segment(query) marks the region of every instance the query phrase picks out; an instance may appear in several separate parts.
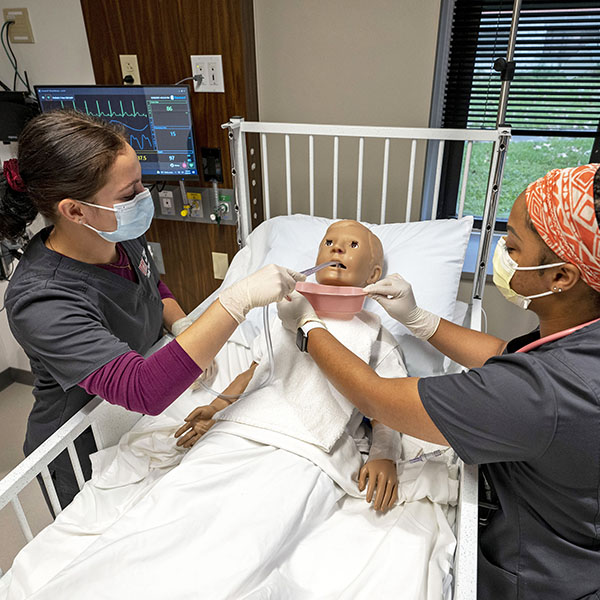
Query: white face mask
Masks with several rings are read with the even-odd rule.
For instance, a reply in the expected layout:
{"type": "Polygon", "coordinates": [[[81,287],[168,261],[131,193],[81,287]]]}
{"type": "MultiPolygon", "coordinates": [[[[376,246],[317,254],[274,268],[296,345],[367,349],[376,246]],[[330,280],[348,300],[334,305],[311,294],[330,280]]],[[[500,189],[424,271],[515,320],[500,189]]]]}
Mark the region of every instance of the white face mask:
{"type": "Polygon", "coordinates": [[[519,267],[515,261],[510,256],[506,247],[506,242],[504,237],[498,241],[493,258],[493,280],[496,286],[505,298],[509,301],[524,309],[527,309],[532,299],[550,295],[555,292],[549,291],[534,295],[528,296],[524,296],[516,293],[510,286],[510,282],[515,272],[519,270],[536,270],[559,266],[567,263],[561,262],[544,265],[525,267],[519,267]]]}

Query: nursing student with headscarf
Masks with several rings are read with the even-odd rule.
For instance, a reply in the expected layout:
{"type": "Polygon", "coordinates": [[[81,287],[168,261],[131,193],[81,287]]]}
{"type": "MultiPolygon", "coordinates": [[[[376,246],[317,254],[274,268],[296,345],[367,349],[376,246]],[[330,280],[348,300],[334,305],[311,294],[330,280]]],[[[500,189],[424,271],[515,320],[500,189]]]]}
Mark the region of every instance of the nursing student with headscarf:
{"type": "Polygon", "coordinates": [[[292,331],[312,321],[306,349],[337,389],[364,414],[395,429],[432,442],[451,445],[465,463],[478,464],[493,493],[496,509],[479,536],[478,597],[484,600],[600,599],[600,228],[600,165],[593,164],[552,171],[529,186],[516,200],[508,220],[507,235],[499,241],[493,258],[494,281],[506,299],[539,316],[539,328],[510,342],[456,325],[417,307],[410,284],[399,275],[392,275],[364,289],[392,316],[443,353],[470,370],[438,377],[383,379],[331,336],[302,296],[278,304],[283,325],[292,331]]]}

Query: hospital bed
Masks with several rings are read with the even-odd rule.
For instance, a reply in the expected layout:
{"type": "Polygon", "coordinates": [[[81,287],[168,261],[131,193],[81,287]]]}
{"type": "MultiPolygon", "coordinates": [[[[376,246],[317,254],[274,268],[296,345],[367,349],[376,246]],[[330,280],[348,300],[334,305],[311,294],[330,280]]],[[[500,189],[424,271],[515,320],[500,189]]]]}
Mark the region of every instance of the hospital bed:
{"type": "MultiPolygon", "coordinates": [[[[225,287],[264,264],[275,262],[298,270],[312,265],[316,244],[331,219],[353,218],[375,224],[372,229],[383,240],[387,272],[402,272],[412,284],[421,305],[448,318],[481,330],[481,299],[506,149],[511,132],[507,127],[483,131],[418,128],[339,126],[249,122],[233,117],[227,125],[231,153],[240,248],[221,287],[225,287]],[[493,144],[482,230],[478,243],[475,282],[468,307],[455,301],[465,253],[471,236],[472,218],[463,217],[473,143],[493,144]],[[445,143],[465,142],[457,219],[436,221],[445,143]],[[422,182],[426,162],[434,167],[434,176],[428,188],[422,182]],[[253,231],[252,221],[258,216],[259,201],[264,211],[264,223],[253,231]],[[429,197],[416,198],[419,187],[431,190],[429,197]]],[[[46,465],[66,449],[69,453],[80,489],[86,486],[73,442],[90,425],[99,450],[115,446],[124,434],[153,420],[111,405],[96,397],[0,482],[0,509],[11,504],[27,543],[34,537],[18,495],[38,474],[44,479],[55,514],[62,512],[46,465]]],[[[457,600],[474,600],[476,596],[477,534],[477,468],[458,461],[459,494],[454,528],[457,542],[454,557],[452,587],[445,594],[457,600]]],[[[439,374],[459,369],[425,344],[415,339],[381,311],[382,321],[399,340],[411,375],[439,374]]],[[[245,365],[228,365],[233,349],[250,342],[260,329],[260,314],[255,310],[217,357],[221,374],[231,376],[245,365]]],[[[218,295],[219,289],[191,312],[198,317],[218,295]]],[[[172,339],[167,335],[151,349],[151,353],[172,339]]]]}

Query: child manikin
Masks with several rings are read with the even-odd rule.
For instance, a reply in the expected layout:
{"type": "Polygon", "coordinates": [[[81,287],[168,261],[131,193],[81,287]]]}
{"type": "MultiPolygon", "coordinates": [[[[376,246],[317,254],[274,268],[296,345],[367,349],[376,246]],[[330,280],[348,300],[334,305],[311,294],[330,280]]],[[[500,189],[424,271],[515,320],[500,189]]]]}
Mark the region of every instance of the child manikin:
{"type": "MultiPolygon", "coordinates": [[[[382,276],[383,250],[380,240],[368,229],[356,221],[347,220],[334,223],[327,230],[319,246],[316,265],[335,260],[337,265],[323,269],[316,274],[317,283],[328,285],[363,287],[378,280],[382,276]]],[[[372,502],[375,509],[384,511],[392,507],[397,498],[397,477],[395,460],[399,458],[400,435],[385,426],[372,421],[373,437],[368,459],[360,471],[358,481],[359,490],[367,489],[366,501],[372,502]]],[[[214,415],[221,410],[216,420],[229,419],[254,424],[261,417],[254,417],[248,421],[235,416],[227,416],[230,401],[217,397],[211,404],[197,408],[186,418],[186,422],[175,434],[179,438],[178,445],[190,448],[215,422],[214,415]]],[[[355,323],[352,327],[375,328],[371,336],[380,340],[383,333],[387,343],[386,352],[393,354],[396,364],[401,361],[393,339],[380,325],[378,319],[375,325],[369,319],[377,318],[363,310],[363,319],[367,319],[367,324],[355,323]]],[[[259,364],[260,359],[234,380],[222,394],[229,395],[241,394],[249,385],[259,364]]],[[[363,416],[355,411],[350,415],[350,409],[342,405],[342,412],[347,409],[345,422],[348,431],[354,432],[360,425],[363,416]]],[[[375,366],[386,361],[380,360],[382,352],[373,346],[367,350],[363,347],[363,359],[375,366]]],[[[342,335],[348,326],[328,319],[327,323],[334,336],[336,329],[342,335]]],[[[296,348],[290,349],[291,343],[285,343],[285,348],[290,363],[299,361],[302,357],[289,352],[299,352],[296,348]]],[[[280,351],[276,355],[276,372],[285,368],[286,354],[280,351]]],[[[351,345],[355,331],[350,330],[348,334],[348,347],[358,353],[351,345]]],[[[316,419],[327,418],[316,409],[313,413],[316,419]]],[[[240,409],[243,402],[252,399],[253,393],[239,401],[240,409]]],[[[308,418],[308,431],[314,431],[308,418]]],[[[338,411],[337,417],[344,420],[344,415],[338,411]]],[[[290,371],[292,376],[297,372],[297,368],[290,371]]],[[[310,389],[306,389],[307,395],[311,396],[310,389]]],[[[337,338],[344,343],[343,336],[337,338]]],[[[320,439],[317,431],[315,439],[320,439]]],[[[287,335],[284,331],[278,335],[287,335]]]]}

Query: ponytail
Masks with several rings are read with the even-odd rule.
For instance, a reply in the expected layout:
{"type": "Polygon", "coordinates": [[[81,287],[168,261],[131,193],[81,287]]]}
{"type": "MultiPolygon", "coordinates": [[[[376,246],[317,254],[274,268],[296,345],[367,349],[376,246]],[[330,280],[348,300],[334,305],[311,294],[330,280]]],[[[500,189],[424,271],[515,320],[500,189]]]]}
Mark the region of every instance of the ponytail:
{"type": "Polygon", "coordinates": [[[38,212],[32,200],[25,189],[18,185],[23,191],[17,191],[10,185],[5,172],[0,171],[0,241],[6,239],[10,241],[15,241],[22,237],[25,233],[26,228],[35,218],[38,212]]]}

